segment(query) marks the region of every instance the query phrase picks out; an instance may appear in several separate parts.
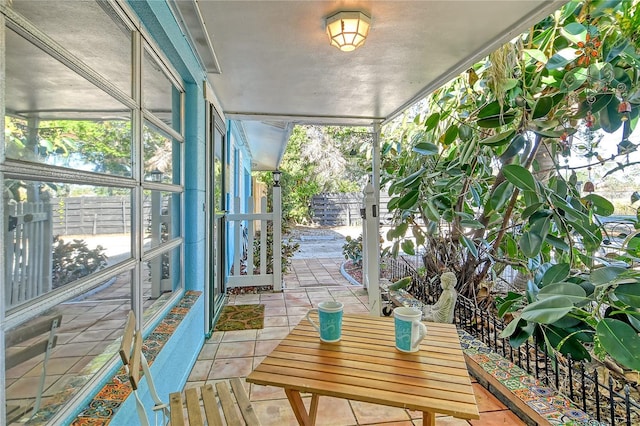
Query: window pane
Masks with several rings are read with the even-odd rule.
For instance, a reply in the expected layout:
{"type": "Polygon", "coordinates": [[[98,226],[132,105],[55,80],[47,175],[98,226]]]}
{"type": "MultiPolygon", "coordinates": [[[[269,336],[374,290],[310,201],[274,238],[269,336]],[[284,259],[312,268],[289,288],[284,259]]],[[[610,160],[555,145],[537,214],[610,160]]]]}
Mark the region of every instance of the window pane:
{"type": "Polygon", "coordinates": [[[69,168],[129,177],[132,175],[131,128],[130,121],[89,121],[77,120],[39,121],[35,119],[27,120],[5,116],[5,128],[7,132],[7,157],[17,159],[24,159],[69,168]]]}
{"type": "MultiPolygon", "coordinates": [[[[132,273],[129,271],[114,277],[102,286],[52,309],[6,333],[6,399],[7,405],[19,406],[23,410],[33,408],[38,394],[42,395],[40,409],[36,415],[36,424],[43,424],[50,418],[68,401],[75,396],[85,383],[117,353],[118,347],[116,340],[121,337],[128,312],[131,308],[131,279],[132,273]],[[52,320],[58,316],[62,319],[55,332],[57,342],[44,366],[45,355],[44,350],[31,357],[20,356],[21,351],[39,341],[48,339],[50,333],[45,330],[23,342],[19,342],[20,338],[28,336],[33,324],[43,321],[50,330],[52,320]],[[40,379],[45,365],[46,375],[45,385],[40,390],[40,379]]],[[[8,418],[4,424],[10,423],[8,418]]]]}
{"type": "Polygon", "coordinates": [[[147,122],[146,121],[143,130],[144,156],[144,172],[145,180],[158,182],[179,184],[179,173],[174,173],[174,163],[177,168],[179,161],[180,143],[176,142],[166,134],[147,122]]]}
{"type": "Polygon", "coordinates": [[[5,136],[7,157],[42,163],[62,165],[73,168],[131,177],[131,111],[123,105],[12,31],[6,30],[6,108],[5,127],[9,129],[5,136]]]}
{"type": "Polygon", "coordinates": [[[170,293],[180,288],[182,284],[181,277],[181,247],[176,248],[161,254],[148,261],[143,267],[143,295],[145,302],[145,307],[151,304],[153,300],[158,300],[153,303],[154,309],[158,304],[163,305],[169,297],[170,293]]]}
{"type": "Polygon", "coordinates": [[[131,32],[110,7],[107,2],[98,2],[94,0],[56,1],[12,0],[9,4],[13,9],[24,16],[49,36],[106,78],[127,94],[131,94],[131,32]]]}
{"type": "Polygon", "coordinates": [[[106,267],[130,258],[131,254],[131,190],[106,187],[12,180],[5,180],[5,192],[9,197],[4,208],[8,224],[4,242],[5,258],[5,292],[7,309],[13,309],[24,303],[85,277],[106,267]]]}
{"type": "Polygon", "coordinates": [[[180,236],[179,214],[181,194],[177,193],[145,190],[143,203],[144,225],[144,247],[145,251],[158,246],[180,236]]]}
{"type": "Polygon", "coordinates": [[[145,49],[143,61],[142,77],[143,87],[143,106],[177,132],[181,132],[180,125],[180,93],[172,83],[150,53],[145,49]]]}

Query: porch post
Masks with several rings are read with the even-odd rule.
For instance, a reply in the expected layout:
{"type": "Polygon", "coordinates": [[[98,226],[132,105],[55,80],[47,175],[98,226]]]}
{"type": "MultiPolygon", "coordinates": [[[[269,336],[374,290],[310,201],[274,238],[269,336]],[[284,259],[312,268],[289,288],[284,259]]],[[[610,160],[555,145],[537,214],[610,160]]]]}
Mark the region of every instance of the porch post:
{"type": "Polygon", "coordinates": [[[282,291],[282,218],[281,189],[279,182],[276,184],[274,183],[272,196],[273,200],[273,204],[272,208],[273,212],[273,287],[274,291],[282,291]]]}
{"type": "Polygon", "coordinates": [[[368,289],[370,315],[375,316],[381,316],[381,299],[379,287],[380,262],[379,225],[379,198],[380,176],[380,147],[379,143],[380,129],[380,124],[376,122],[374,125],[372,155],[372,174],[370,183],[365,188],[365,217],[366,236],[363,240],[366,262],[366,266],[364,280],[368,289]]]}

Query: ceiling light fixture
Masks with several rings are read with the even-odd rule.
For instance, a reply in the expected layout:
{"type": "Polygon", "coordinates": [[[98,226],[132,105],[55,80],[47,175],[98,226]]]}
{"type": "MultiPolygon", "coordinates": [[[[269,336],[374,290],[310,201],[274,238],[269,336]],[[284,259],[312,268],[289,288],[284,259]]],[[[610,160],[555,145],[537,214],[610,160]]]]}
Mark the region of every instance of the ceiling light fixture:
{"type": "Polygon", "coordinates": [[[345,11],[334,14],[326,19],[326,30],[330,40],[330,44],[343,51],[347,52],[352,51],[363,45],[368,35],[371,23],[370,17],[361,12],[355,11],[345,11]]]}

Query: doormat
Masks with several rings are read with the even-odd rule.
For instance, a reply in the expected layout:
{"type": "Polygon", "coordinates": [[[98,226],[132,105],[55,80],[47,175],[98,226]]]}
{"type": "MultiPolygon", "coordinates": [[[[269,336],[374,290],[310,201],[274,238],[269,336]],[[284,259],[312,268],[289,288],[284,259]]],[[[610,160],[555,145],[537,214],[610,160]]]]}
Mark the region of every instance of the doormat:
{"type": "Polygon", "coordinates": [[[215,331],[229,331],[251,329],[262,329],[264,326],[264,314],[265,304],[254,304],[252,305],[228,305],[224,307],[216,324],[215,331]]]}

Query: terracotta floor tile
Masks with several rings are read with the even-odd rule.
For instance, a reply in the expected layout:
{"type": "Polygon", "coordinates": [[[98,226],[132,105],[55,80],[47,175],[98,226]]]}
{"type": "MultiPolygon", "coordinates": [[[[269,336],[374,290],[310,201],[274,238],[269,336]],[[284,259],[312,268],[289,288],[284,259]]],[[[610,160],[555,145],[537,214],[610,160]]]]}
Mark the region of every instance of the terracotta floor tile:
{"type": "Polygon", "coordinates": [[[218,348],[215,359],[228,358],[234,358],[251,357],[254,355],[255,345],[255,341],[241,341],[237,342],[223,342],[218,345],[218,348]]]}
{"type": "Polygon", "coordinates": [[[207,341],[203,347],[198,357],[198,360],[214,360],[219,345],[216,343],[208,343],[207,341]]]}
{"type": "Polygon", "coordinates": [[[298,426],[295,416],[287,399],[279,399],[275,400],[268,400],[251,402],[258,418],[263,426],[298,426]]]}
{"type": "Polygon", "coordinates": [[[265,307],[265,317],[274,316],[286,316],[287,314],[287,308],[283,307],[265,307]]]}
{"type": "Polygon", "coordinates": [[[264,327],[268,327],[287,326],[289,325],[287,316],[270,316],[264,318],[264,327]]]}
{"type": "Polygon", "coordinates": [[[397,421],[403,421],[410,420],[408,413],[404,409],[400,408],[354,401],[350,401],[353,410],[356,416],[356,418],[359,424],[366,424],[397,421]]]}
{"type": "Polygon", "coordinates": [[[310,308],[311,307],[303,306],[296,306],[292,307],[288,307],[287,310],[287,315],[292,316],[302,316],[306,315],[310,308]]]}
{"type": "Polygon", "coordinates": [[[276,387],[272,386],[266,386],[251,384],[250,397],[250,401],[256,401],[274,399],[280,399],[287,398],[283,388],[276,387]]]}
{"type": "Polygon", "coordinates": [[[205,381],[208,377],[213,364],[211,360],[197,360],[192,369],[189,376],[188,380],[189,382],[194,381],[205,381]]]}
{"type": "Polygon", "coordinates": [[[215,379],[224,379],[236,377],[245,377],[252,371],[253,363],[253,357],[248,358],[238,358],[218,359],[214,361],[209,375],[208,380],[215,379]]]}
{"type": "Polygon", "coordinates": [[[437,417],[436,420],[436,426],[467,426],[469,425],[468,421],[450,416],[446,416],[442,417],[437,417]]]}
{"type": "Polygon", "coordinates": [[[267,357],[265,356],[255,356],[253,360],[253,369],[254,369],[267,357]]]}
{"type": "MultiPolygon", "coordinates": [[[[316,423],[319,426],[355,425],[356,421],[355,417],[348,400],[324,396],[319,399],[318,411],[316,423]]],[[[306,397],[304,400],[307,411],[309,410],[311,399],[306,397]]]]}
{"type": "Polygon", "coordinates": [[[503,411],[484,412],[480,412],[480,420],[471,420],[470,423],[471,425],[484,426],[514,426],[525,425],[525,423],[513,413],[507,410],[501,410],[503,411]]]}
{"type": "Polygon", "coordinates": [[[265,356],[272,352],[275,347],[280,343],[280,340],[259,340],[261,341],[256,341],[254,356],[265,356]]]}
{"type": "Polygon", "coordinates": [[[283,327],[265,327],[264,329],[258,330],[257,336],[257,340],[265,340],[284,339],[288,335],[290,331],[288,326],[283,327]]]}
{"type": "Polygon", "coordinates": [[[480,412],[484,412],[502,410],[506,409],[505,405],[478,383],[472,383],[477,404],[480,412]]]}
{"type": "Polygon", "coordinates": [[[409,420],[407,421],[402,421],[386,422],[378,423],[380,422],[372,423],[359,423],[359,425],[374,426],[414,426],[415,423],[409,420]]]}
{"type": "Polygon", "coordinates": [[[257,334],[258,329],[252,329],[248,330],[244,330],[230,331],[224,332],[224,335],[222,337],[221,342],[226,342],[249,341],[255,341],[257,334]]]}

